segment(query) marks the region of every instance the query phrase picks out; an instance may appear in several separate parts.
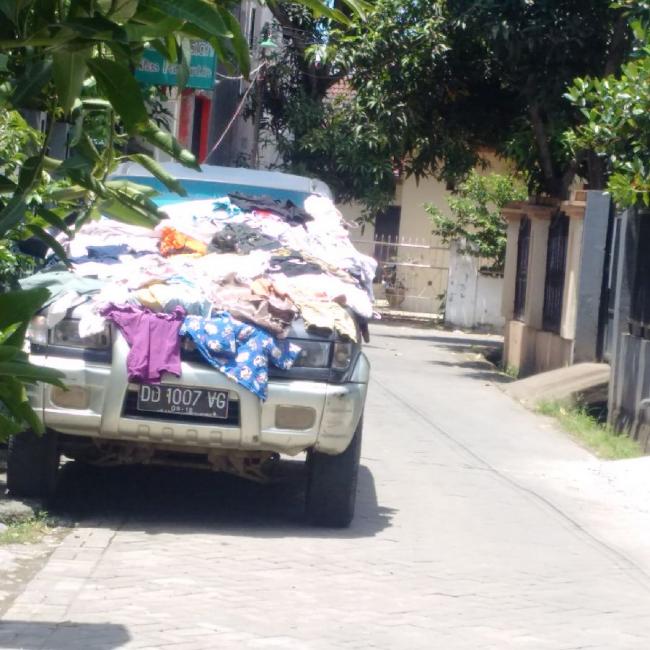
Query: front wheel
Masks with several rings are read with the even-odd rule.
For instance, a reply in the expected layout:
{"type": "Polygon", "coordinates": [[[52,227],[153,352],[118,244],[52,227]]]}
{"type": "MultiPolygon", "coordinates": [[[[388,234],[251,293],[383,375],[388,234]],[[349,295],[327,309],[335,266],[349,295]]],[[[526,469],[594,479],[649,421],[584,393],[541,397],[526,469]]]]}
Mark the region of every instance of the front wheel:
{"type": "Polygon", "coordinates": [[[350,445],[342,454],[332,456],[314,451],[310,452],[308,460],[309,472],[306,500],[306,513],[308,521],[313,525],[342,528],[349,526],[354,515],[362,436],[362,420],[360,420],[350,445]]]}
{"type": "Polygon", "coordinates": [[[55,432],[49,432],[39,435],[31,431],[25,431],[10,438],[8,445],[7,464],[7,488],[11,495],[18,497],[29,497],[47,499],[52,495],[55,489],[60,457],[57,436],[55,432]]]}

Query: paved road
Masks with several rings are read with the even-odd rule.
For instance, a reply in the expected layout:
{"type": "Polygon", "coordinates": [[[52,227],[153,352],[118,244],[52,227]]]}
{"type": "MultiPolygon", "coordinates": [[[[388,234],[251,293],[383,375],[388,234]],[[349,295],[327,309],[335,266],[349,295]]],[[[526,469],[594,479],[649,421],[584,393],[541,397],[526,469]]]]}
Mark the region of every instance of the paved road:
{"type": "Polygon", "coordinates": [[[490,382],[493,376],[467,354],[469,346],[491,345],[491,341],[434,331],[378,326],[368,351],[373,363],[373,380],[368,403],[357,518],[348,532],[306,529],[300,522],[300,476],[270,490],[235,480],[185,472],[114,470],[94,473],[72,466],[65,471],[59,508],[80,518],[81,525],[72,531],[6,613],[0,625],[0,647],[56,650],[132,648],[207,649],[272,648],[310,650],[349,648],[422,649],[568,649],[638,650],[650,648],[650,520],[646,500],[631,501],[611,464],[607,468],[548,424],[509,400],[490,382]]]}

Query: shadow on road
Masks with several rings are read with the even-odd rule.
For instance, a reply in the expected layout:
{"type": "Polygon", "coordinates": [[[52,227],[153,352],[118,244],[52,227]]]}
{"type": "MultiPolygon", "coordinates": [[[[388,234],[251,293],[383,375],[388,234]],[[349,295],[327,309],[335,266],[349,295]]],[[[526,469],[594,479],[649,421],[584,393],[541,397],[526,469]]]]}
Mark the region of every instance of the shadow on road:
{"type": "Polygon", "coordinates": [[[18,620],[1,620],[0,625],[0,647],[10,649],[33,650],[45,648],[49,650],[69,650],[73,648],[86,648],[96,650],[110,650],[121,647],[129,641],[131,637],[124,626],[115,624],[98,624],[67,622],[63,623],[47,622],[33,622],[18,620]]]}
{"type": "Polygon", "coordinates": [[[282,461],[279,482],[268,485],[262,485],[232,476],[205,471],[142,466],[129,466],[108,468],[94,467],[75,462],[67,463],[62,469],[56,496],[48,506],[49,511],[56,516],[83,522],[89,520],[110,527],[119,525],[124,529],[143,530],[151,534],[211,532],[235,536],[349,538],[373,536],[390,525],[393,510],[379,506],[371,472],[364,466],[360,467],[356,516],[349,529],[326,529],[309,527],[303,520],[305,483],[304,463],[299,461],[282,461]]]}
{"type": "Polygon", "coordinates": [[[472,335],[464,337],[460,337],[452,334],[446,335],[429,335],[425,334],[419,335],[395,334],[391,334],[380,332],[375,332],[375,338],[385,338],[403,340],[412,340],[438,344],[442,346],[448,346],[453,349],[464,348],[470,349],[484,347],[499,349],[503,346],[502,339],[485,337],[480,335],[472,335]]]}
{"type": "Polygon", "coordinates": [[[439,366],[459,368],[467,371],[463,375],[480,381],[506,384],[514,381],[514,378],[498,371],[492,363],[484,360],[451,362],[439,360],[432,360],[428,363],[439,366]]]}

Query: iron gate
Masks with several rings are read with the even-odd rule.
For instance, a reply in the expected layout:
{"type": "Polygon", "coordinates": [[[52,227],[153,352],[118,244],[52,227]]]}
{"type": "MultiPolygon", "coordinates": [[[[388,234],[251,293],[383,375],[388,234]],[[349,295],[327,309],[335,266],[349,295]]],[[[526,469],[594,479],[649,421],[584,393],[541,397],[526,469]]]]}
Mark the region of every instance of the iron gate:
{"type": "Polygon", "coordinates": [[[419,313],[438,314],[443,312],[449,271],[449,247],[422,238],[394,237],[388,236],[365,240],[351,240],[360,252],[375,258],[379,264],[374,286],[377,304],[386,306],[392,309],[419,313]]]}

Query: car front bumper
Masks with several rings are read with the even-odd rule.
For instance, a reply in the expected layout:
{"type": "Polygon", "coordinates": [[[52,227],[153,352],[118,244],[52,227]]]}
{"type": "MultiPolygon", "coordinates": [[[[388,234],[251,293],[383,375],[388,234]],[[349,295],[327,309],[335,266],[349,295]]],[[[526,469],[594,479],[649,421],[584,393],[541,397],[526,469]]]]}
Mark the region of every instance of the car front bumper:
{"type": "Polygon", "coordinates": [[[364,408],[369,376],[369,364],[365,355],[359,354],[349,382],[338,384],[299,380],[269,380],[268,399],[264,402],[219,372],[206,365],[183,361],[181,378],[170,376],[161,383],[181,386],[228,390],[230,400],[240,403],[238,423],[224,425],[217,420],[185,422],[181,415],[157,419],[156,414],[126,413],[127,392],[137,390],[137,386],[129,384],[126,372],[127,343],[119,336],[114,343],[111,365],[94,363],[82,359],[45,355],[32,355],[31,360],[35,364],[58,369],[65,373],[65,383],[78,399],[74,408],[69,405],[70,399],[61,398],[61,390],[47,385],[37,385],[30,390],[30,401],[47,428],[66,434],[108,440],[170,445],[192,449],[222,449],[266,451],[295,454],[310,448],[331,455],[342,453],[350,443],[364,408]],[[277,407],[300,407],[313,410],[313,424],[306,429],[278,428],[276,418],[277,407]]]}

